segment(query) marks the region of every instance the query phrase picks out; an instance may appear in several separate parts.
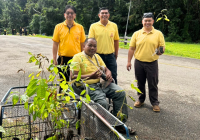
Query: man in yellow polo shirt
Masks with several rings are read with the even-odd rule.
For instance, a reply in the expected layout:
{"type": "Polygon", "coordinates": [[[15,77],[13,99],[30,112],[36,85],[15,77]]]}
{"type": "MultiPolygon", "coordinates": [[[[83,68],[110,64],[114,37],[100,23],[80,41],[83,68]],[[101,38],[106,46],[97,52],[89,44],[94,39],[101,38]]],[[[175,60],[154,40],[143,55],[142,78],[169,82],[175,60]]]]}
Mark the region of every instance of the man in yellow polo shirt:
{"type": "MultiPolygon", "coordinates": [[[[125,105],[127,103],[126,98],[126,94],[124,90],[120,87],[114,83],[110,83],[106,88],[102,88],[101,84],[100,83],[100,79],[102,74],[99,69],[103,66],[105,71],[106,79],[111,82],[112,78],[110,70],[105,66],[105,64],[102,59],[98,54],[96,54],[97,47],[97,43],[95,39],[93,38],[87,38],[85,42],[85,46],[84,51],[75,55],[74,55],[72,63],[73,63],[77,64],[75,66],[71,68],[73,75],[71,75],[73,79],[77,78],[79,70],[81,69],[81,79],[83,79],[87,78],[86,82],[90,87],[95,89],[96,90],[91,90],[89,89],[88,93],[93,101],[98,103],[104,107],[104,108],[108,109],[108,103],[106,99],[106,97],[112,99],[113,103],[113,115],[116,116],[120,109],[123,104],[122,110],[122,112],[126,115],[126,119],[122,120],[125,122],[126,121],[128,117],[128,113],[127,106],[125,105]],[[87,65],[86,67],[84,66],[87,65]],[[125,103],[124,105],[123,102],[125,103]]],[[[126,133],[124,127],[120,126],[115,128],[122,133],[126,133]]],[[[135,131],[130,128],[129,129],[129,133],[131,134],[135,134],[135,131]]]]}
{"type": "MultiPolygon", "coordinates": [[[[53,39],[52,37],[53,43],[53,60],[55,65],[59,64],[60,65],[67,65],[67,62],[76,54],[82,51],[85,39],[86,39],[84,30],[83,26],[75,22],[74,20],[76,17],[76,10],[73,6],[67,5],[66,6],[64,12],[65,21],[56,25],[54,30],[53,39]],[[59,57],[57,58],[57,52],[59,57]]],[[[68,68],[67,73],[64,73],[65,76],[67,81],[69,81],[70,71],[68,68]]]]}
{"type": "Polygon", "coordinates": [[[143,28],[140,30],[135,32],[132,37],[131,39],[130,46],[128,54],[128,58],[127,69],[129,72],[131,68],[131,60],[134,54],[135,60],[134,66],[135,70],[135,76],[138,82],[138,87],[142,93],[142,94],[137,93],[139,94],[138,101],[133,105],[136,107],[141,107],[144,103],[146,96],[145,88],[146,78],[148,82],[149,96],[150,101],[153,107],[153,111],[158,112],[160,111],[159,103],[158,98],[158,86],[157,88],[158,82],[158,60],[160,54],[161,56],[163,52],[164,54],[165,46],[165,42],[163,34],[158,30],[154,29],[153,25],[154,21],[154,17],[153,13],[144,13],[142,20],[143,28]],[[161,51],[159,47],[163,48],[161,49],[161,51]]]}
{"type": "Polygon", "coordinates": [[[95,38],[97,41],[97,54],[99,54],[105,63],[108,69],[112,72],[112,76],[115,81],[116,85],[117,83],[117,65],[116,61],[118,56],[119,43],[119,39],[118,28],[116,24],[108,20],[110,16],[109,11],[107,8],[101,8],[98,15],[100,19],[100,21],[93,24],[91,26],[89,30],[89,33],[88,38],[95,38]]]}

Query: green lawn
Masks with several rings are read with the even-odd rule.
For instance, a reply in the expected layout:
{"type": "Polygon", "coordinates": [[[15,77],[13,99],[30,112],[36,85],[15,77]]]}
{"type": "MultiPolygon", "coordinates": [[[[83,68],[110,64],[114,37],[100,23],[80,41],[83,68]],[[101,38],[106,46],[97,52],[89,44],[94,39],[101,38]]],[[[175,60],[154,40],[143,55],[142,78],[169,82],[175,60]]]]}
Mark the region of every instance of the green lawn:
{"type": "MultiPolygon", "coordinates": [[[[170,42],[166,42],[165,56],[166,55],[171,55],[176,56],[187,57],[191,58],[200,59],[200,44],[190,44],[184,43],[170,42]]],[[[122,42],[120,42],[120,48],[129,49],[129,43],[128,45],[124,45],[124,43],[122,42]]]]}

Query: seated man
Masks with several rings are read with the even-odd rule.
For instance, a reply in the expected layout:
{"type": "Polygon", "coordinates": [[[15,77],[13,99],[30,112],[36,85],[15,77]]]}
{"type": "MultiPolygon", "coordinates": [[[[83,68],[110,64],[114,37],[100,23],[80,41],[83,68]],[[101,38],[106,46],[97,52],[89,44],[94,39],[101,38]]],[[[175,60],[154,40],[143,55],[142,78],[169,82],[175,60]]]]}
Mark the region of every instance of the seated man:
{"type": "MultiPolygon", "coordinates": [[[[125,105],[127,103],[126,99],[126,95],[122,88],[121,88],[117,85],[115,83],[111,83],[112,79],[112,75],[110,71],[105,65],[105,64],[101,58],[98,54],[96,54],[97,47],[97,43],[95,39],[93,38],[88,38],[90,39],[86,39],[84,44],[85,46],[84,51],[74,55],[72,63],[76,61],[76,67],[72,67],[71,70],[73,70],[73,77],[71,74],[71,79],[73,79],[77,78],[79,70],[81,69],[81,79],[83,79],[87,78],[86,82],[90,87],[96,89],[94,90],[89,90],[88,94],[89,94],[91,99],[95,102],[101,104],[104,108],[108,109],[108,105],[109,105],[106,99],[106,97],[112,99],[113,103],[113,115],[117,117],[117,113],[120,111],[122,104],[123,106],[122,110],[122,111],[126,116],[126,120],[125,118],[124,123],[127,119],[128,115],[127,106],[125,105]],[[110,81],[110,83],[107,87],[103,88],[102,87],[100,83],[100,78],[102,74],[101,70],[100,72],[100,68],[104,67],[105,74],[106,80],[110,81]],[[85,64],[87,65],[85,68],[85,64]],[[123,102],[125,103],[124,106],[123,102]]],[[[122,127],[118,128],[120,129],[116,128],[121,133],[125,132],[122,127]]],[[[134,134],[135,132],[136,131],[130,130],[130,134],[134,134]]]]}

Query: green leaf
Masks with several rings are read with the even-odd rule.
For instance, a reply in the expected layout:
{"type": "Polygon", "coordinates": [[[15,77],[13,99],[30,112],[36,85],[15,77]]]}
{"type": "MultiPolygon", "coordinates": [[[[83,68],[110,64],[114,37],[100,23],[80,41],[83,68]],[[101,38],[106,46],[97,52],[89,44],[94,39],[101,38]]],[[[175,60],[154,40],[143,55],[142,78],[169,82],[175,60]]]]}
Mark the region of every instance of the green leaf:
{"type": "Polygon", "coordinates": [[[34,73],[32,73],[27,77],[31,77],[34,73]]]}
{"type": "Polygon", "coordinates": [[[37,85],[38,79],[34,79],[31,81],[30,82],[27,88],[26,93],[27,91],[27,96],[30,97],[34,94],[36,93],[37,89],[37,85]]]}
{"type": "Polygon", "coordinates": [[[87,90],[83,90],[80,95],[84,95],[86,91],[87,90]]]}
{"type": "Polygon", "coordinates": [[[170,20],[167,18],[163,19],[169,22],[170,20]]]}
{"type": "Polygon", "coordinates": [[[66,81],[62,81],[64,82],[60,83],[61,88],[65,90],[69,89],[68,88],[68,84],[67,86],[66,81]]]}
{"type": "Polygon", "coordinates": [[[25,102],[24,107],[27,111],[28,109],[28,102],[25,102]]]}
{"type": "Polygon", "coordinates": [[[59,72],[62,76],[64,80],[65,82],[66,80],[66,78],[62,72],[59,72]]]}
{"type": "Polygon", "coordinates": [[[74,93],[74,90],[73,90],[72,86],[68,85],[71,91],[74,93]]]}
{"type": "Polygon", "coordinates": [[[80,68],[76,81],[80,81],[81,77],[81,68],[80,68]]]}
{"type": "Polygon", "coordinates": [[[77,130],[80,126],[80,121],[79,119],[76,123],[76,128],[77,130]]]}
{"type": "Polygon", "coordinates": [[[70,96],[74,99],[75,99],[75,94],[73,92],[69,92],[70,96]]]}
{"type": "Polygon", "coordinates": [[[45,104],[44,103],[40,109],[40,111],[42,114],[45,108],[45,104]]]}
{"type": "Polygon", "coordinates": [[[131,109],[134,109],[132,107],[126,104],[125,105],[131,109]]]}
{"type": "Polygon", "coordinates": [[[37,115],[36,111],[35,114],[33,116],[33,121],[35,121],[37,116],[37,115]]]}
{"type": "Polygon", "coordinates": [[[39,85],[37,89],[37,93],[38,97],[40,97],[44,98],[46,95],[46,90],[48,87],[47,82],[46,84],[46,79],[43,79],[39,80],[39,85]]]}
{"type": "Polygon", "coordinates": [[[87,84],[84,85],[87,87],[89,87],[89,85],[87,84]]]}
{"type": "Polygon", "coordinates": [[[3,127],[1,125],[0,127],[0,132],[5,133],[5,131],[3,127]]]}
{"type": "Polygon", "coordinates": [[[29,55],[34,55],[30,52],[28,52],[29,55]]]}
{"type": "Polygon", "coordinates": [[[66,96],[65,99],[67,102],[70,102],[70,96],[66,96]]]}
{"type": "Polygon", "coordinates": [[[82,102],[80,100],[77,104],[77,108],[80,109],[81,109],[82,105],[82,102]]]}
{"type": "Polygon", "coordinates": [[[31,56],[29,59],[28,63],[32,63],[32,62],[36,61],[36,60],[35,56],[31,56]]]}
{"type": "Polygon", "coordinates": [[[90,103],[91,100],[89,95],[87,93],[86,96],[87,101],[89,101],[90,103]]]}
{"type": "Polygon", "coordinates": [[[13,95],[12,102],[13,102],[13,106],[16,105],[19,100],[19,96],[17,95],[13,95]]]}
{"type": "Polygon", "coordinates": [[[56,67],[54,67],[54,70],[55,74],[58,74],[58,68],[56,67]]]}
{"type": "Polygon", "coordinates": [[[157,22],[163,18],[159,18],[155,21],[157,22]]]}
{"type": "Polygon", "coordinates": [[[95,89],[94,88],[90,88],[90,90],[94,91],[95,89]]]}
{"type": "Polygon", "coordinates": [[[128,95],[134,102],[135,100],[135,99],[129,95],[128,95]]]}
{"type": "Polygon", "coordinates": [[[52,60],[54,59],[51,59],[51,63],[52,65],[54,61],[52,60]]]}
{"type": "Polygon", "coordinates": [[[29,115],[32,114],[33,114],[33,108],[34,104],[31,104],[29,107],[29,115]]]}
{"type": "Polygon", "coordinates": [[[73,60],[74,59],[70,59],[67,64],[70,64],[73,60]]]}
{"type": "Polygon", "coordinates": [[[48,117],[48,112],[46,111],[44,111],[43,115],[44,119],[48,117]]]}

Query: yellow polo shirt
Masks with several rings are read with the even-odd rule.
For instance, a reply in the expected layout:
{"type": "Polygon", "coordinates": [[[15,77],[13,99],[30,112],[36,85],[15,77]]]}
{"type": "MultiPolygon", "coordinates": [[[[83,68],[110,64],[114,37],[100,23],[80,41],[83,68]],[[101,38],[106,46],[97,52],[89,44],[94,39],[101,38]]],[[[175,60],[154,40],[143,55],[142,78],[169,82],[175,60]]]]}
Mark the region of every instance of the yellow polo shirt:
{"type": "Polygon", "coordinates": [[[88,38],[95,38],[97,41],[97,53],[102,54],[110,54],[115,52],[114,44],[114,40],[119,40],[118,28],[116,24],[112,22],[108,21],[107,25],[105,27],[100,21],[95,23],[90,26],[88,38]]]}
{"type": "MultiPolygon", "coordinates": [[[[96,66],[98,66],[98,65],[94,56],[91,58],[89,55],[88,57],[93,63],[90,62],[85,55],[84,52],[81,52],[75,55],[74,56],[72,62],[72,63],[76,62],[76,67],[70,67],[70,69],[75,71],[79,71],[81,67],[81,74],[84,75],[89,75],[98,70],[96,66]]],[[[97,54],[95,54],[100,65],[101,66],[107,67],[106,66],[101,57],[97,54]]],[[[87,85],[88,84],[92,84],[100,82],[100,79],[88,79],[90,80],[86,80],[87,85]]]]}
{"type": "Polygon", "coordinates": [[[152,30],[152,31],[147,34],[143,29],[137,31],[133,34],[129,45],[131,47],[136,47],[134,55],[135,59],[140,60],[138,61],[148,62],[152,62],[158,59],[159,57],[159,55],[153,55],[156,49],[161,46],[165,47],[165,42],[164,37],[161,31],[154,29],[154,26],[152,30]]]}
{"type": "Polygon", "coordinates": [[[59,42],[58,55],[61,56],[72,57],[76,54],[80,52],[81,52],[81,42],[82,44],[85,40],[86,39],[84,30],[83,26],[75,22],[73,23],[73,27],[70,28],[70,30],[67,26],[66,21],[65,21],[61,23],[56,25],[54,31],[53,37],[52,40],[56,42],[59,42]]]}

